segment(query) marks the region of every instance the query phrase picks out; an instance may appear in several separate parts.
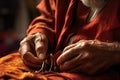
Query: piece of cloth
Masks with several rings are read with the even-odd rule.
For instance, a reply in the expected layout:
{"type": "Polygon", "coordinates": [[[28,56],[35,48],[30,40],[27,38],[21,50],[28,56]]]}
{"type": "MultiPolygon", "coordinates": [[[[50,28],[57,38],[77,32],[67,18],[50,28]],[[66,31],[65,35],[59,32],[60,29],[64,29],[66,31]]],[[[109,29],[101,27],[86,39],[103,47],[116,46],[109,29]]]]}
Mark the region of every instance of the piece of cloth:
{"type": "Polygon", "coordinates": [[[4,57],[0,58],[0,80],[120,80],[120,77],[118,73],[114,71],[112,71],[112,70],[106,73],[100,75],[92,76],[86,76],[82,74],[72,73],[60,72],[62,73],[54,72],[36,72],[32,69],[28,68],[30,67],[25,66],[21,58],[20,57],[19,53],[12,53],[4,57]]]}
{"type": "Polygon", "coordinates": [[[87,22],[87,18],[90,11],[90,9],[84,6],[80,0],[56,0],[56,3],[55,0],[42,0],[40,4],[37,7],[40,12],[41,12],[41,16],[40,16],[33,20],[33,21],[30,25],[29,29],[28,30],[28,35],[38,32],[44,33],[48,38],[51,45],[52,49],[54,52],[60,50],[62,50],[68,43],[70,38],[74,35],[76,35],[74,42],[76,42],[82,39],[92,40],[96,39],[101,41],[110,42],[119,42],[120,40],[120,0],[112,1],[114,0],[109,0],[107,4],[100,12],[96,17],[95,19],[88,23],[87,22]]]}
{"type": "MultiPolygon", "coordinates": [[[[103,8],[95,19],[88,23],[87,22],[87,17],[89,13],[90,9],[86,7],[82,4],[80,0],[41,0],[41,2],[37,7],[40,12],[41,12],[41,16],[38,17],[34,19],[32,23],[31,23],[27,32],[28,32],[28,35],[30,35],[34,33],[39,32],[43,33],[48,37],[50,45],[49,47],[52,53],[53,52],[55,54],[62,50],[68,45],[69,41],[72,36],[75,36],[73,42],[76,42],[83,39],[89,40],[90,39],[94,40],[97,39],[101,41],[110,42],[119,42],[120,40],[120,0],[115,0],[117,1],[111,0],[109,0],[108,4],[103,8]]],[[[109,72],[96,76],[88,76],[83,74],[63,73],[50,73],[52,72],[44,73],[37,73],[37,74],[31,71],[31,69],[30,69],[24,65],[20,57],[17,53],[14,53],[14,54],[6,56],[0,59],[0,75],[1,79],[4,78],[12,78],[10,77],[17,79],[33,79],[35,80],[36,78],[39,80],[51,80],[50,78],[52,78],[52,80],[67,80],[67,79],[63,79],[67,77],[68,79],[68,80],[112,80],[120,80],[120,75],[117,71],[111,70],[109,72]],[[68,78],[72,78],[73,79],[70,79],[68,78]]]]}

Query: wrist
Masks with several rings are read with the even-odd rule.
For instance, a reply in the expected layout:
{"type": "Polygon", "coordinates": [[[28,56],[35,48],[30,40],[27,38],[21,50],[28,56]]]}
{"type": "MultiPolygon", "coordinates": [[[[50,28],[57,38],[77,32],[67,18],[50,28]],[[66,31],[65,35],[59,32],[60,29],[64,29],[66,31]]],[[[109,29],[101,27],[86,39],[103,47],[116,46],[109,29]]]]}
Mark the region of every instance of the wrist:
{"type": "Polygon", "coordinates": [[[109,43],[108,46],[109,46],[109,50],[112,55],[112,60],[111,58],[113,65],[117,65],[120,64],[120,59],[119,61],[120,57],[120,43],[109,43]]]}

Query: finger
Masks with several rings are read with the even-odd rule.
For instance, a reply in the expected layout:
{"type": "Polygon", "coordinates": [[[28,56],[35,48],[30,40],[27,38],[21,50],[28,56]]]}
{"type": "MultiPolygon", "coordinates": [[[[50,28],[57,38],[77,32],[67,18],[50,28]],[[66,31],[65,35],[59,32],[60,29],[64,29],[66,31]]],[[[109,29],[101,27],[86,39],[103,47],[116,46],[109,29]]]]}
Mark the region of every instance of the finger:
{"type": "Polygon", "coordinates": [[[80,43],[76,43],[70,46],[71,47],[67,46],[69,47],[65,49],[62,54],[58,57],[57,61],[58,65],[62,64],[63,63],[68,60],[69,60],[74,57],[80,54],[80,52],[84,49],[81,49],[85,46],[83,45],[87,45],[83,42],[78,42],[80,43]]]}
{"type": "Polygon", "coordinates": [[[45,37],[44,35],[35,34],[37,35],[35,39],[35,49],[36,53],[39,58],[39,59],[44,60],[45,59],[48,47],[48,42],[45,37]]]}
{"type": "Polygon", "coordinates": [[[64,63],[64,62],[69,60],[78,55],[78,53],[74,52],[77,50],[74,48],[72,48],[64,52],[59,56],[57,60],[57,64],[60,65],[64,63]]]}
{"type": "Polygon", "coordinates": [[[27,52],[23,57],[23,58],[32,63],[39,64],[43,62],[39,59],[39,58],[34,56],[31,52],[27,52]]]}
{"type": "Polygon", "coordinates": [[[26,53],[23,57],[24,58],[23,61],[25,64],[31,67],[38,67],[39,68],[41,66],[42,62],[36,57],[31,53],[30,52],[26,53]]]}
{"type": "Polygon", "coordinates": [[[64,71],[68,71],[75,68],[77,66],[81,64],[82,62],[81,63],[80,58],[82,55],[81,54],[69,60],[64,62],[64,63],[60,65],[60,69],[64,71]],[[73,64],[74,64],[74,65],[73,66],[73,64]]]}
{"type": "Polygon", "coordinates": [[[71,48],[75,47],[76,45],[77,44],[72,44],[66,47],[65,48],[63,51],[64,52],[70,49],[71,48]]]}
{"type": "Polygon", "coordinates": [[[20,47],[19,52],[21,55],[22,56],[28,52],[32,51],[31,50],[31,47],[29,43],[29,41],[25,40],[20,43],[20,47]]]}
{"type": "Polygon", "coordinates": [[[24,64],[30,67],[35,68],[40,68],[42,66],[39,64],[35,64],[30,62],[26,60],[23,60],[24,64]]]}
{"type": "Polygon", "coordinates": [[[47,47],[48,46],[44,45],[44,43],[37,41],[36,40],[35,46],[35,50],[38,58],[39,56],[39,59],[44,60],[46,56],[47,51],[47,47]]]}
{"type": "Polygon", "coordinates": [[[78,72],[87,73],[87,74],[91,72],[89,71],[93,71],[92,66],[94,65],[92,63],[88,62],[82,62],[82,63],[73,68],[69,69],[68,72],[78,72]]]}
{"type": "Polygon", "coordinates": [[[68,72],[81,72],[86,74],[92,75],[97,73],[100,73],[106,70],[106,69],[108,69],[108,67],[105,67],[104,65],[106,64],[106,62],[102,62],[102,63],[94,63],[94,60],[91,61],[91,60],[84,60],[83,63],[79,64],[78,66],[75,67],[75,68],[72,68],[68,70],[68,72]],[[104,66],[104,67],[103,67],[104,66]]]}
{"type": "Polygon", "coordinates": [[[64,63],[60,65],[62,70],[69,70],[76,67],[77,66],[87,62],[89,62],[89,60],[90,60],[87,56],[90,54],[84,51],[81,51],[78,55],[74,57],[69,60],[64,62],[64,63]],[[73,64],[74,64],[74,65],[73,66],[73,64]]]}
{"type": "Polygon", "coordinates": [[[66,57],[66,60],[69,60],[69,59],[67,59],[67,57],[70,58],[75,56],[71,56],[71,57],[69,57],[69,55],[72,55],[72,48],[76,46],[76,44],[72,44],[66,47],[65,47],[65,49],[63,50],[63,53],[59,56],[59,58],[58,58],[58,64],[60,63],[60,64],[63,63],[63,61],[65,60],[66,57]],[[71,54],[70,54],[71,53],[71,54]],[[69,54],[69,55],[68,54],[69,54]],[[62,60],[62,61],[61,60],[62,60]],[[60,61],[60,62],[59,61],[60,61]]]}
{"type": "Polygon", "coordinates": [[[79,46],[79,48],[81,48],[87,44],[85,40],[81,40],[77,42],[66,47],[65,48],[63,51],[64,52],[74,47],[79,46]]]}

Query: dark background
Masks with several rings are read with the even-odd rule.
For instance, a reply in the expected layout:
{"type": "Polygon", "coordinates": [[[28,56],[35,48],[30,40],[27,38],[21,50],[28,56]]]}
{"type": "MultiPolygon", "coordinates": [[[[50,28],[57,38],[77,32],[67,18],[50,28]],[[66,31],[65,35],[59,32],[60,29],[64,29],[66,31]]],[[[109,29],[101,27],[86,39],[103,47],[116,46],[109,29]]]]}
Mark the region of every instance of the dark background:
{"type": "Polygon", "coordinates": [[[0,57],[1,57],[12,52],[17,51],[19,47],[19,43],[26,35],[26,30],[31,21],[37,16],[39,15],[39,13],[37,9],[36,8],[36,7],[39,2],[39,0],[0,0],[0,57]]]}

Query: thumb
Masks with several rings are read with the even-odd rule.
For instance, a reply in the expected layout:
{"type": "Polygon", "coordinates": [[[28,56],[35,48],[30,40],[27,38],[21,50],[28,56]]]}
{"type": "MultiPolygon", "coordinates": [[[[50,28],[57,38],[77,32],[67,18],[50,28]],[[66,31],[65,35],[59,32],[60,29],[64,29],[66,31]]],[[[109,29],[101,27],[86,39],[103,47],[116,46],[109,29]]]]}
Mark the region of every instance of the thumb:
{"type": "Polygon", "coordinates": [[[46,55],[48,47],[47,43],[37,40],[36,42],[35,40],[35,49],[37,57],[41,60],[44,60],[46,57],[46,55]]]}
{"type": "Polygon", "coordinates": [[[47,50],[48,46],[44,43],[38,41],[35,45],[35,48],[37,56],[40,60],[44,60],[46,57],[47,50]]]}

